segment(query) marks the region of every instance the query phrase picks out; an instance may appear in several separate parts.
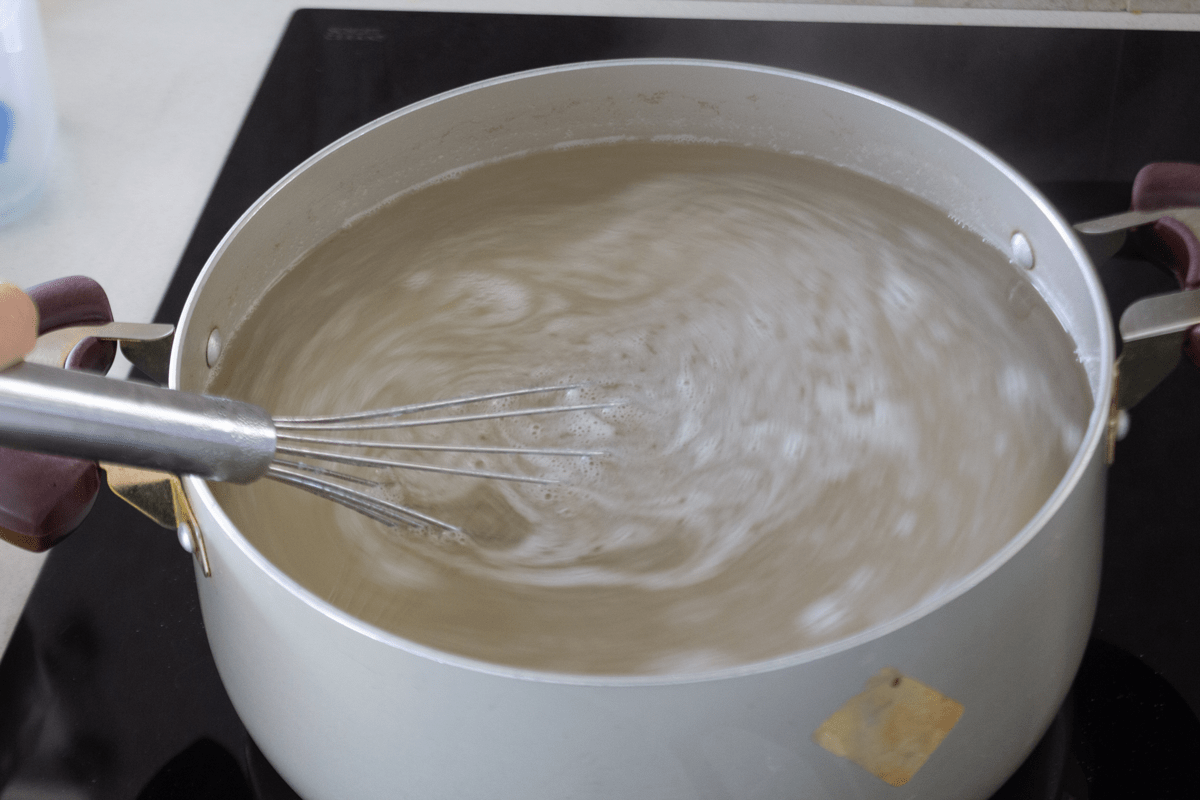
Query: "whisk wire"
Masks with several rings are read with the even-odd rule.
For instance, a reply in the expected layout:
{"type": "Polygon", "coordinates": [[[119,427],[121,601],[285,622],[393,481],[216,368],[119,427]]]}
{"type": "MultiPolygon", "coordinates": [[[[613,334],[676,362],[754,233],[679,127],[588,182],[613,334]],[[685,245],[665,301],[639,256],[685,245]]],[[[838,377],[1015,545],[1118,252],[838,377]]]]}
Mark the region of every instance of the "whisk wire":
{"type": "Polygon", "coordinates": [[[423,419],[399,421],[363,422],[331,418],[324,421],[303,420],[288,422],[276,421],[276,427],[286,430],[302,429],[311,430],[370,430],[395,429],[508,418],[574,411],[592,410],[611,407],[612,403],[587,404],[552,406],[423,419]]]}
{"type": "Polygon", "coordinates": [[[363,467],[422,471],[449,475],[547,485],[558,483],[553,479],[478,468],[455,467],[405,461],[362,454],[366,449],[509,455],[590,457],[607,455],[602,451],[588,449],[392,442],[313,435],[317,431],[359,431],[407,428],[603,409],[617,405],[619,401],[540,406],[415,419],[398,419],[412,414],[510,398],[580,389],[584,384],[563,384],[498,392],[339,415],[275,418],[275,456],[265,476],[330,499],[385,524],[430,525],[460,534],[462,529],[418,510],[344,484],[351,483],[377,489],[385,484],[307,462],[312,461],[363,467]],[[358,452],[343,452],[336,448],[353,448],[358,452]]]}
{"type": "Polygon", "coordinates": [[[430,401],[388,408],[324,416],[296,417],[277,417],[275,421],[277,425],[287,427],[293,424],[306,427],[324,423],[339,423],[378,418],[395,417],[419,412],[507,398],[564,391],[583,388],[584,384],[564,384],[552,386],[535,387],[469,396],[437,401],[430,401]]]}
{"type": "Polygon", "coordinates": [[[304,471],[316,475],[323,475],[344,481],[374,488],[378,488],[384,485],[379,482],[335,470],[297,461],[293,461],[276,457],[272,463],[278,465],[304,471]]]}
{"type": "Polygon", "coordinates": [[[609,454],[605,451],[562,448],[534,448],[502,446],[429,444],[410,442],[369,441],[353,439],[337,439],[293,434],[279,433],[276,439],[308,445],[339,446],[378,449],[449,452],[465,452],[485,454],[541,455],[550,456],[603,456],[609,454]]]}
{"type": "Polygon", "coordinates": [[[266,476],[282,483],[306,490],[312,493],[335,501],[380,522],[393,527],[398,524],[427,525],[462,534],[460,528],[442,520],[409,507],[364,493],[318,477],[275,463],[269,467],[266,476]]]}
{"type": "Polygon", "coordinates": [[[552,484],[556,482],[549,479],[483,470],[447,467],[366,456],[318,451],[296,447],[277,445],[276,452],[284,454],[353,465],[414,470],[471,477],[540,484],[552,484]]]}

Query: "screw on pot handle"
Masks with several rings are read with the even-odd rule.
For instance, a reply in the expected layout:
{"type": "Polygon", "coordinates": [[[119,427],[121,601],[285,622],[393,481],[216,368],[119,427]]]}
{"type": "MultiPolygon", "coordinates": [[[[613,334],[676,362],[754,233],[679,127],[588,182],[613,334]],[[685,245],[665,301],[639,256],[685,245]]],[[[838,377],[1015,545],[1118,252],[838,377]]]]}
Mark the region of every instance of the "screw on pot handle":
{"type": "MultiPolygon", "coordinates": [[[[91,508],[99,489],[99,471],[96,463],[77,459],[39,454],[0,448],[0,539],[35,552],[46,550],[78,527],[91,508]]],[[[38,336],[70,326],[111,322],[112,314],[107,295],[95,281],[80,275],[40,284],[27,290],[38,310],[38,336]]],[[[93,341],[84,342],[68,354],[65,366],[105,373],[111,365],[115,352],[115,343],[93,341]]]]}

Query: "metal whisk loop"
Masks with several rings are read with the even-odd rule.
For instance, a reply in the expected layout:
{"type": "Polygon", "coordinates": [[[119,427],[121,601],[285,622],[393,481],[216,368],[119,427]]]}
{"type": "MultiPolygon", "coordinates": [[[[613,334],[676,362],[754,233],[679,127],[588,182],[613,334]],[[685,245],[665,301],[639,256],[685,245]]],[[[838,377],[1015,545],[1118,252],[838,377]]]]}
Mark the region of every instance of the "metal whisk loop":
{"type": "MultiPolygon", "coordinates": [[[[303,489],[332,500],[389,526],[400,524],[418,525],[426,524],[461,534],[460,528],[444,521],[408,507],[370,495],[305,473],[311,468],[307,465],[290,462],[277,462],[269,467],[266,477],[303,489]],[[290,469],[294,466],[300,469],[290,469]]],[[[353,477],[337,473],[330,473],[342,479],[353,479],[353,477]]]]}
{"type": "Polygon", "coordinates": [[[437,401],[431,401],[389,408],[326,416],[296,417],[275,417],[277,427],[296,427],[315,428],[327,423],[337,426],[350,422],[390,417],[397,417],[419,412],[508,398],[583,388],[584,384],[565,384],[556,386],[538,387],[506,391],[437,401]]]}
{"type": "Polygon", "coordinates": [[[318,461],[374,468],[414,470],[459,476],[553,485],[553,479],[478,469],[450,467],[340,452],[326,448],[343,448],[464,453],[588,457],[605,455],[604,451],[568,448],[539,448],[376,441],[315,435],[311,432],[385,430],[600,409],[615,406],[617,402],[556,405],[418,419],[399,419],[417,413],[510,398],[558,392],[581,388],[581,383],[506,391],[341,415],[275,418],[276,456],[265,476],[326,497],[386,524],[430,525],[462,534],[460,528],[413,509],[344,485],[339,481],[379,487],[381,483],[299,461],[280,459],[280,455],[318,461]]]}
{"type": "MultiPolygon", "coordinates": [[[[371,422],[339,421],[306,422],[302,421],[283,423],[277,422],[277,429],[290,430],[298,429],[317,430],[372,430],[395,429],[508,418],[572,411],[589,410],[610,407],[612,403],[597,403],[533,408],[415,420],[371,422]]],[[[402,413],[414,413],[410,411],[393,413],[395,417],[402,413]]],[[[467,399],[459,402],[465,403],[474,401],[467,399]]]]}

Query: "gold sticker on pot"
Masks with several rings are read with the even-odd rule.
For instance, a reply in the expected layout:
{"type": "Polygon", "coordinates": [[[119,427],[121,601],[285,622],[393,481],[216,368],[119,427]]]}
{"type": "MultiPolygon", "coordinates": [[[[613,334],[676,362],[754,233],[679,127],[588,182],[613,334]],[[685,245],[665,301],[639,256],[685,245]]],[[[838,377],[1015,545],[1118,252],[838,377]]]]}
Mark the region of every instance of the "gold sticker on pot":
{"type": "Polygon", "coordinates": [[[902,786],[917,772],[958,721],[964,710],[963,705],[893,668],[885,668],[867,681],[863,692],[852,698],[826,720],[813,735],[814,741],[833,754],[850,759],[891,785],[902,786]]]}

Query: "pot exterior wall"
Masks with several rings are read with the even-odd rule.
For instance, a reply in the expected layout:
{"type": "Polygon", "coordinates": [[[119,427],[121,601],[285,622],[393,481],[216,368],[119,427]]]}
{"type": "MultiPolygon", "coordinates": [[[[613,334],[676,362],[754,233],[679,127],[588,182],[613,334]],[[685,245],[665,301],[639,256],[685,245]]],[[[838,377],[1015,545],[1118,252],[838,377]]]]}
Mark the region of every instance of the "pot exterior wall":
{"type": "Polygon", "coordinates": [[[794,73],[710,62],[644,61],[557,68],[481,84],[402,110],[332,145],[282,181],[246,214],[210,259],[185,308],[172,358],[171,386],[202,391],[207,379],[204,350],[211,329],[233,330],[262,292],[314,245],[391,196],[456,167],[567,141],[631,136],[708,138],[813,155],[900,186],[945,210],[1003,250],[1016,230],[1032,243],[1038,265],[1028,275],[1074,337],[1097,402],[1081,452],[1068,477],[1030,526],[942,605],[909,615],[889,628],[814,652],[703,680],[578,679],[513,673],[422,649],[365,626],[312,596],[265,561],[231,524],[201,480],[184,480],[207,543],[213,577],[198,576],[202,607],[213,654],[234,705],[262,751],[305,798],[517,799],[560,798],[764,798],[985,798],[997,789],[1033,748],[1063,699],[1082,655],[1097,597],[1105,473],[1099,446],[1111,390],[1113,343],[1102,292],[1073,233],[1036,192],[994,157],[946,127],[882,98],[794,73]],[[898,789],[813,742],[813,731],[882,669],[890,666],[964,705],[960,721],[911,781],[898,789]]]}
{"type": "Polygon", "coordinates": [[[262,570],[215,518],[201,512],[213,577],[197,576],[206,628],[219,671],[242,721],[273,765],[308,800],[391,798],[472,800],[653,797],[661,800],[779,798],[987,798],[1030,753],[1062,701],[1082,657],[1098,590],[1105,468],[1096,456],[1062,506],[1038,533],[995,572],[964,594],[898,630],[834,654],[749,674],[680,683],[568,683],[479,671],[375,639],[296,595],[262,570]],[[914,778],[898,789],[817,745],[811,737],[823,721],[884,667],[896,668],[963,704],[963,717],[914,778]]]}

